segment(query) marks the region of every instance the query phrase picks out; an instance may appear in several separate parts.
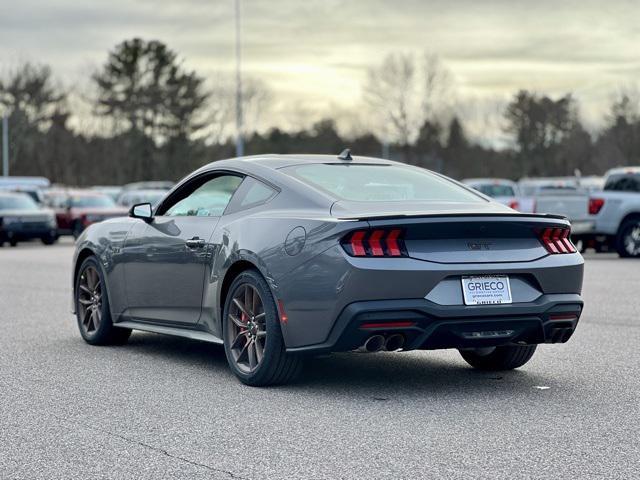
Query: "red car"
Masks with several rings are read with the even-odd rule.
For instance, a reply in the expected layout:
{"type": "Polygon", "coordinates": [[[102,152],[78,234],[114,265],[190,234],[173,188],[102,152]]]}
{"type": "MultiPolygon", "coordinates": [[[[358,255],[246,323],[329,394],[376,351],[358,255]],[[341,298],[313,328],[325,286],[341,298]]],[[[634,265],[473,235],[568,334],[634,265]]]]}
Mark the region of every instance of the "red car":
{"type": "Polygon", "coordinates": [[[116,205],[110,196],[92,191],[78,190],[51,190],[45,194],[45,203],[51,208],[55,210],[58,227],[58,234],[72,234],[76,239],[84,229],[93,223],[99,222],[108,218],[122,216],[127,214],[127,209],[116,205]]]}

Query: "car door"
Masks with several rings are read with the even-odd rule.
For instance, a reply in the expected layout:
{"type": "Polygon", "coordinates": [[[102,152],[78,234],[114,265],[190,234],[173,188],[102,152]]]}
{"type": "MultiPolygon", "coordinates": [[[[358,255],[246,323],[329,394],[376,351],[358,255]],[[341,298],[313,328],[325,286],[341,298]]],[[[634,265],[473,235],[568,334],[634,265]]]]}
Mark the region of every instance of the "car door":
{"type": "Polygon", "coordinates": [[[123,313],[132,319],[159,323],[188,325],[197,323],[201,313],[206,266],[210,263],[214,248],[209,242],[222,214],[242,179],[239,175],[224,173],[211,173],[196,178],[182,186],[161,204],[150,222],[141,221],[131,230],[124,248],[125,263],[124,270],[127,295],[127,310],[123,313]]]}

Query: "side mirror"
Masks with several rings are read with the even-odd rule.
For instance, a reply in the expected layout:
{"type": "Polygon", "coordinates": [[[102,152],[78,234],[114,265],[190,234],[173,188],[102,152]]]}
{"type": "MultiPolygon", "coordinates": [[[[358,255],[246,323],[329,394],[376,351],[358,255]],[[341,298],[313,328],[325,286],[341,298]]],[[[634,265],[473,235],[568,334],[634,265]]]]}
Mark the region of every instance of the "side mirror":
{"type": "Polygon", "coordinates": [[[129,216],[133,218],[138,218],[143,220],[147,222],[151,221],[153,217],[152,211],[152,207],[150,203],[142,203],[140,204],[133,205],[129,211],[129,216]]]}

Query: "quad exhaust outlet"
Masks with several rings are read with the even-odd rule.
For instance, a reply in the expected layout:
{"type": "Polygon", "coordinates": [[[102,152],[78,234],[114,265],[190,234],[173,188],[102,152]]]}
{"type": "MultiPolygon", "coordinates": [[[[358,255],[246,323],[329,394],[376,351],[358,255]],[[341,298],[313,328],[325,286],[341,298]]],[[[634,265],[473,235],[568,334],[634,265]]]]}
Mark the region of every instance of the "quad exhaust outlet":
{"type": "Polygon", "coordinates": [[[400,334],[392,334],[386,339],[385,344],[385,350],[390,351],[395,351],[399,350],[403,347],[404,343],[404,336],[400,334]]]}
{"type": "Polygon", "coordinates": [[[377,334],[369,337],[357,351],[371,353],[382,351],[396,351],[402,348],[404,344],[404,336],[400,334],[393,334],[385,338],[383,335],[377,334]]]}
{"type": "Polygon", "coordinates": [[[365,342],[363,346],[363,351],[370,353],[377,352],[383,349],[385,344],[385,338],[381,335],[373,335],[368,338],[365,342]]]}

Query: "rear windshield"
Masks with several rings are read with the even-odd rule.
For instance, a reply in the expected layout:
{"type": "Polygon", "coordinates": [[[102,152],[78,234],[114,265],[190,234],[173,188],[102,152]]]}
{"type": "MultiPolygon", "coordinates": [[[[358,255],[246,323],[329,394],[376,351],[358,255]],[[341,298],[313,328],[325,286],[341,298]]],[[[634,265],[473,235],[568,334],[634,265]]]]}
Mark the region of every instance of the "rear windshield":
{"type": "Polygon", "coordinates": [[[405,166],[377,164],[307,164],[282,168],[282,170],[298,179],[339,199],[350,201],[374,202],[379,201],[413,201],[454,202],[485,202],[481,197],[452,182],[419,168],[405,166]]]}
{"type": "Polygon", "coordinates": [[[512,186],[508,185],[494,184],[480,184],[472,186],[477,190],[486,195],[490,197],[515,197],[515,192],[512,186]]]}
{"type": "Polygon", "coordinates": [[[603,190],[612,191],[640,192],[640,174],[612,174],[607,179],[603,190]]]}
{"type": "Polygon", "coordinates": [[[25,194],[21,194],[23,195],[0,196],[0,210],[38,210],[39,208],[32,198],[25,194]]]}

